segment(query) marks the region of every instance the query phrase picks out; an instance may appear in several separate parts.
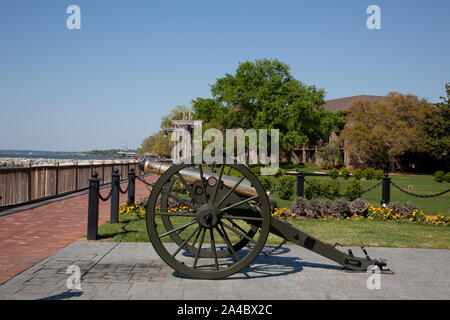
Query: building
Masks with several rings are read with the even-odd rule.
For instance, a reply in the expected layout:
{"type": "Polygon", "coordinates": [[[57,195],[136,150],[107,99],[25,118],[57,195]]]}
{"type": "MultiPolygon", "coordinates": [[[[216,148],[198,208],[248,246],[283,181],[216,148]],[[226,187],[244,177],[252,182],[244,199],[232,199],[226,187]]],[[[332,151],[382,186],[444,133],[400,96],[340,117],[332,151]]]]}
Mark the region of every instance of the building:
{"type": "MultiPolygon", "coordinates": [[[[384,96],[364,95],[360,95],[356,96],[335,99],[325,101],[324,109],[335,112],[336,111],[342,111],[346,112],[354,102],[361,100],[363,101],[376,102],[383,100],[384,96]]],[[[318,145],[310,146],[312,145],[305,145],[300,148],[294,148],[292,153],[291,160],[293,162],[312,163],[321,164],[322,160],[318,155],[318,152],[322,146],[318,145]]],[[[344,149],[344,145],[342,142],[340,145],[341,151],[343,155],[344,165],[347,167],[352,167],[350,157],[348,153],[344,149]]],[[[329,141],[337,140],[339,133],[334,132],[330,137],[329,141]]]]}

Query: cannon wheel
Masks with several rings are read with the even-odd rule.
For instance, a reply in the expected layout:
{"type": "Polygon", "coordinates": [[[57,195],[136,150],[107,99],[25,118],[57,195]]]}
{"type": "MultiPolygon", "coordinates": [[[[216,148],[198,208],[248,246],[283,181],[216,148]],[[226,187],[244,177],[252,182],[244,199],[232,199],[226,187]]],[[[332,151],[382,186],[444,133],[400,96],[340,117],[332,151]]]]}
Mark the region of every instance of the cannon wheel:
{"type": "MultiPolygon", "coordinates": [[[[160,204],[161,208],[161,212],[167,212],[171,207],[170,203],[171,201],[169,194],[174,191],[172,188],[176,183],[183,184],[172,178],[163,188],[166,192],[161,193],[161,199],[160,204]]],[[[251,229],[249,231],[241,230],[246,232],[247,238],[241,237],[237,243],[233,244],[233,248],[236,252],[240,250],[250,243],[249,238],[253,238],[257,232],[259,228],[256,226],[251,226],[251,229]]],[[[162,221],[166,230],[169,231],[175,228],[172,223],[172,219],[176,220],[176,216],[174,217],[165,215],[161,217],[162,221]]],[[[228,256],[232,254],[229,248],[225,247],[220,249],[222,250],[217,250],[217,257],[220,258],[228,256]]],[[[174,232],[169,235],[172,240],[180,246],[184,241],[179,235],[178,233],[174,232]]],[[[201,250],[199,254],[199,258],[214,258],[213,253],[209,250],[201,250]]],[[[188,243],[184,245],[183,249],[194,255],[197,253],[197,249],[188,243]]]]}
{"type": "MultiPolygon", "coordinates": [[[[207,279],[220,279],[231,275],[245,268],[256,258],[263,248],[268,237],[270,226],[270,210],[269,201],[262,185],[255,175],[246,166],[239,164],[226,164],[237,171],[252,184],[257,193],[255,197],[237,199],[237,195],[233,192],[234,188],[224,187],[221,179],[224,169],[223,165],[219,167],[220,174],[213,187],[209,186],[203,175],[203,166],[193,164],[179,164],[173,166],[163,173],[154,186],[149,198],[146,218],[148,235],[155,250],[162,259],[175,270],[192,278],[207,279]],[[199,182],[200,188],[204,191],[199,195],[182,198],[167,191],[166,187],[173,178],[180,175],[180,171],[187,168],[198,169],[198,181],[203,181],[203,185],[199,182]],[[168,195],[189,208],[184,211],[175,213],[157,209],[158,200],[164,195],[168,195]],[[252,247],[244,250],[239,250],[244,242],[242,238],[252,243],[252,247]],[[163,216],[170,216],[172,223],[168,224],[158,223],[163,216]],[[228,201],[224,201],[223,197],[229,197],[233,202],[230,206],[228,201]],[[206,187],[212,190],[207,198],[206,187]],[[247,211],[242,210],[242,206],[249,206],[247,211]],[[175,243],[164,242],[171,238],[175,243]],[[235,208],[241,208],[237,215],[235,208]],[[173,240],[176,234],[179,240],[173,240]],[[220,246],[224,247],[221,253],[220,246]],[[178,224],[174,220],[179,219],[178,224]]],[[[240,179],[236,186],[243,181],[240,179]]]]}

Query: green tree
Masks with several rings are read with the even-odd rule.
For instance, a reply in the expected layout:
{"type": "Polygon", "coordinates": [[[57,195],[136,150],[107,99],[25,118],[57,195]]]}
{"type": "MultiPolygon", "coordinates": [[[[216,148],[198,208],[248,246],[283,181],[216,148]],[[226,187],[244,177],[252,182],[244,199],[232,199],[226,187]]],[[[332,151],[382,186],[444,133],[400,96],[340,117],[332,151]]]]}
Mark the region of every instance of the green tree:
{"type": "Polygon", "coordinates": [[[424,150],[439,160],[450,161],[450,82],[445,85],[447,97],[441,97],[442,101],[434,106],[426,113],[423,122],[423,130],[426,136],[424,140],[424,150]]]}
{"type": "Polygon", "coordinates": [[[331,141],[321,149],[318,153],[319,157],[324,161],[328,162],[332,168],[336,167],[341,164],[343,160],[342,151],[341,153],[339,142],[335,141],[331,141]]]}
{"type": "Polygon", "coordinates": [[[155,153],[167,157],[171,155],[172,146],[173,144],[168,137],[166,138],[163,131],[158,131],[158,132],[144,139],[139,149],[139,153],[155,153]]]}
{"type": "Polygon", "coordinates": [[[238,65],[235,75],[227,74],[222,78],[217,79],[216,83],[211,86],[212,99],[198,98],[192,101],[194,111],[199,119],[209,123],[219,129],[233,128],[276,129],[280,129],[280,151],[285,155],[295,147],[301,146],[305,143],[314,144],[320,140],[328,140],[330,133],[344,123],[340,114],[327,111],[323,108],[324,100],[324,91],[313,86],[308,86],[297,80],[291,75],[289,66],[275,59],[263,59],[252,62],[245,62],[238,65]]]}
{"type": "MultiPolygon", "coordinates": [[[[144,153],[147,152],[152,153],[156,153],[163,156],[170,156],[173,145],[173,143],[171,140],[171,135],[169,132],[165,133],[162,131],[158,131],[158,132],[144,139],[139,150],[140,153],[144,153]]],[[[187,107],[182,105],[178,105],[173,109],[165,116],[161,120],[161,128],[173,128],[172,120],[179,120],[183,119],[183,114],[189,115],[189,113],[193,114],[191,109],[187,107]]]]}
{"type": "Polygon", "coordinates": [[[413,95],[407,95],[391,92],[381,102],[357,101],[349,108],[346,119],[346,124],[341,136],[345,142],[345,148],[352,154],[357,156],[362,162],[379,164],[389,162],[395,163],[399,156],[408,153],[417,153],[423,151],[423,147],[424,133],[420,129],[420,125],[425,117],[425,113],[431,111],[432,106],[424,99],[418,99],[418,97],[413,95]]]}
{"type": "Polygon", "coordinates": [[[163,117],[161,121],[161,128],[171,128],[173,127],[172,120],[179,120],[183,119],[183,114],[184,114],[188,115],[191,111],[192,114],[192,110],[187,107],[182,105],[179,105],[170,111],[170,113],[163,117]]]}

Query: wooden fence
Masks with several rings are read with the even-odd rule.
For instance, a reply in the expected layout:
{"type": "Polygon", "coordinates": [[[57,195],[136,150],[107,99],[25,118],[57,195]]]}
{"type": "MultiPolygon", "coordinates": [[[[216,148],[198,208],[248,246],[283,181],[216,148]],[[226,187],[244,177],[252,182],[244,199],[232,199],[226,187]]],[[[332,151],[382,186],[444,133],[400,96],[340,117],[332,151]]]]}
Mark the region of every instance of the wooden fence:
{"type": "Polygon", "coordinates": [[[134,160],[129,161],[96,163],[86,164],[77,164],[60,166],[56,163],[52,166],[21,167],[19,168],[4,168],[0,169],[0,210],[6,207],[28,203],[64,195],[87,189],[92,172],[97,172],[102,184],[106,184],[111,182],[113,170],[118,169],[121,175],[121,179],[127,179],[130,168],[134,168],[137,174],[139,174],[139,161],[134,160]]]}

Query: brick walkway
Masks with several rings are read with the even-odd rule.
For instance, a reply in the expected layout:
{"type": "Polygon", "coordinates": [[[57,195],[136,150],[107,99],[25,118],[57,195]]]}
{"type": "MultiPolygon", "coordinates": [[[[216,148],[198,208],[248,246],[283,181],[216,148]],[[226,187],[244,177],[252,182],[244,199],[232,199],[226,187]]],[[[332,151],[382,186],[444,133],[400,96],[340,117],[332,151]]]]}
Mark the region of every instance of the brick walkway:
{"type": "MultiPolygon", "coordinates": [[[[46,258],[86,234],[87,226],[88,194],[54,202],[43,206],[0,217],[0,284],[4,283],[11,278],[46,258]]],[[[110,202],[100,202],[99,223],[103,223],[109,220],[110,210],[110,202]]],[[[149,189],[141,182],[136,179],[136,200],[149,195],[149,189]]],[[[156,176],[145,178],[149,182],[156,182],[156,176]]],[[[120,203],[126,202],[127,196],[121,194],[120,203]]],[[[104,189],[100,191],[105,196],[109,191],[109,189],[104,189]]]]}

